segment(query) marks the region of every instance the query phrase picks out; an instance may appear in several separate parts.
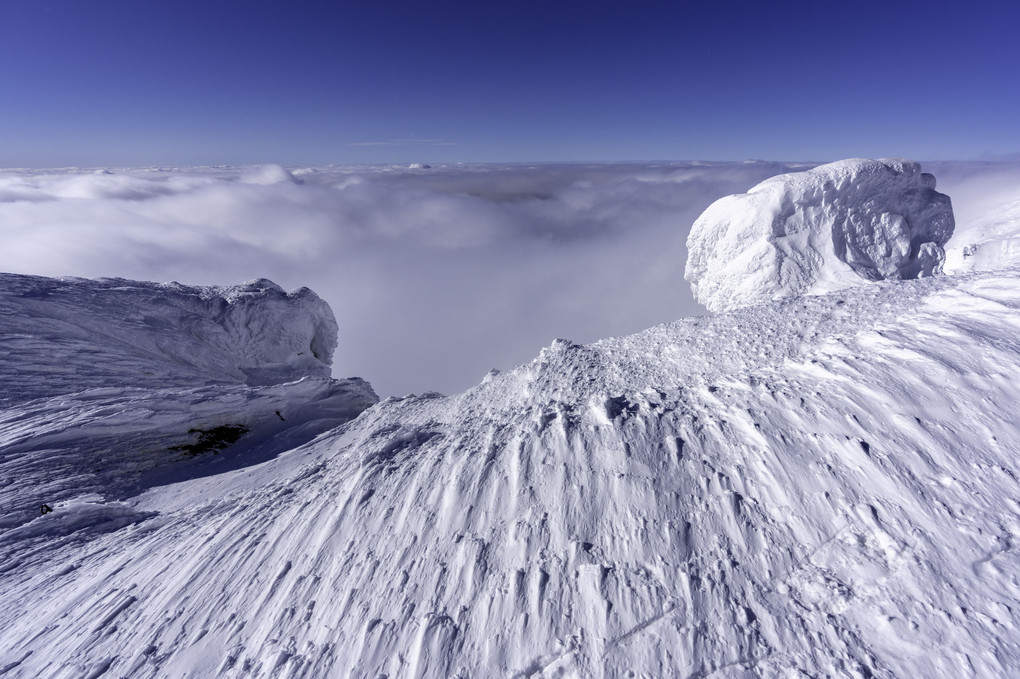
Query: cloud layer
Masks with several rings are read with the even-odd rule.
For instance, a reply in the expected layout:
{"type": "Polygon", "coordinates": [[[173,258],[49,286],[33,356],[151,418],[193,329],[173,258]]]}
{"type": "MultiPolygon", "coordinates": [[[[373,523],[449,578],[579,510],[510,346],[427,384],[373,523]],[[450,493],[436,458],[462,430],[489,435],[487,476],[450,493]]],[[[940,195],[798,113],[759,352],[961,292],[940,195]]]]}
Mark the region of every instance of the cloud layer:
{"type": "Polygon", "coordinates": [[[332,305],[341,328],[334,375],[366,377],[383,396],[430,390],[453,392],[474,384],[492,367],[504,369],[530,359],[558,336],[582,342],[638,330],[687,315],[702,313],[683,278],[688,230],[701,211],[720,196],[743,191],[771,175],[805,166],[755,163],[452,166],[428,169],[386,168],[206,168],[105,171],[7,171],[0,175],[0,270],[54,276],[115,277],[200,284],[228,284],[259,277],[270,278],[286,288],[310,286],[332,305]]]}

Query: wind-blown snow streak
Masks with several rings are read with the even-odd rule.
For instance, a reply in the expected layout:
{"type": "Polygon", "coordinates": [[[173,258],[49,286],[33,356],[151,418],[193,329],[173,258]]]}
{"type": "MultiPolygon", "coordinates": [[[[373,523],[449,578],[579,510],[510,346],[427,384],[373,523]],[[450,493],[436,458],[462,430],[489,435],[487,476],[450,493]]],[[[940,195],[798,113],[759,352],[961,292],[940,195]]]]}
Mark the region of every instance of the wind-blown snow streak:
{"type": "MultiPolygon", "coordinates": [[[[1020,490],[1014,465],[1020,439],[1015,420],[1020,378],[1020,274],[1010,271],[872,284],[829,295],[783,300],[706,318],[687,319],[585,347],[558,340],[533,361],[455,397],[432,395],[386,400],[333,432],[255,466],[157,488],[119,501],[71,500],[0,535],[4,606],[0,612],[0,667],[10,676],[441,677],[534,676],[1012,676],[1020,669],[1018,557],[1020,490]]],[[[26,485],[4,470],[15,501],[26,485]]]]}

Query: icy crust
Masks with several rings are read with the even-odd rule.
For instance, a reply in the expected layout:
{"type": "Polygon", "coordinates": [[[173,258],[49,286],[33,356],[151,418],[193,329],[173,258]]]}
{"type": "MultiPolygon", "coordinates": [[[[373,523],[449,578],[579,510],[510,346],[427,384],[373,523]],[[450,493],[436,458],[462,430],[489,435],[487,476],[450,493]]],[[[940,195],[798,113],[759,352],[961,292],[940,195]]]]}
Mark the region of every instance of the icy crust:
{"type": "Polygon", "coordinates": [[[934,175],[921,172],[919,163],[900,159],[849,159],[767,179],[746,193],[725,197],[712,204],[695,222],[689,236],[685,278],[691,283],[696,299],[712,311],[722,311],[790,296],[824,293],[882,279],[911,279],[940,273],[945,256],[943,247],[954,231],[954,218],[949,197],[936,191],[934,175]]]}
{"type": "MultiPolygon", "coordinates": [[[[1020,516],[1015,405],[1020,393],[1020,272],[1004,271],[861,286],[830,295],[789,299],[705,318],[689,319],[586,346],[558,340],[526,366],[496,374],[463,395],[389,399],[328,434],[260,465],[178,483],[96,509],[92,496],[70,500],[0,536],[3,605],[0,609],[0,665],[13,676],[252,677],[791,677],[1012,677],[1020,674],[1020,585],[1017,581],[1020,516]]],[[[4,471],[10,488],[28,493],[21,476],[4,471]]]]}
{"type": "Polygon", "coordinates": [[[80,391],[90,387],[125,386],[163,388],[177,384],[193,386],[197,383],[219,382],[269,385],[310,377],[328,378],[339,329],[329,306],[307,287],[288,293],[270,281],[261,279],[230,287],[192,287],[174,283],[163,284],[115,279],[59,279],[0,273],[0,372],[6,381],[0,403],[80,391]]]}

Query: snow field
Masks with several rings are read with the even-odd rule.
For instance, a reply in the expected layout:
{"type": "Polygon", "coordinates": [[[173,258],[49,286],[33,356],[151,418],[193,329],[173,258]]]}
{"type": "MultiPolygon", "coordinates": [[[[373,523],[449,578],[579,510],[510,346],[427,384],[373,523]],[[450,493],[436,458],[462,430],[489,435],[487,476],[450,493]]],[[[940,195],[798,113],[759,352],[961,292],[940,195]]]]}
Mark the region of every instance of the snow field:
{"type": "Polygon", "coordinates": [[[1017,667],[1015,554],[1017,482],[1012,470],[1018,442],[1013,406],[1019,396],[1016,275],[997,273],[876,285],[659,326],[638,335],[581,346],[558,340],[535,361],[457,396],[389,399],[313,442],[252,467],[158,488],[124,501],[132,512],[153,514],[115,531],[95,532],[72,547],[53,541],[38,545],[37,568],[9,575],[2,647],[34,651],[11,657],[19,672],[74,676],[103,668],[136,676],[675,676],[819,676],[1007,676],[1017,667]]]}

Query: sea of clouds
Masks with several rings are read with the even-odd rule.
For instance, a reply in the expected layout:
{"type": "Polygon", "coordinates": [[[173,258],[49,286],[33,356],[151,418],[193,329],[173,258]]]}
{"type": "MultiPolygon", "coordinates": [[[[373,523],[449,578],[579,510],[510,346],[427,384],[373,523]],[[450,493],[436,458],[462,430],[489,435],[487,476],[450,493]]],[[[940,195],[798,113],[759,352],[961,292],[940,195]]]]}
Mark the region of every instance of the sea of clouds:
{"type": "MultiPolygon", "coordinates": [[[[436,390],[451,394],[478,382],[490,368],[506,369],[530,359],[557,337],[582,342],[636,331],[684,316],[702,314],[683,278],[687,235],[694,220],[716,198],[745,190],[770,176],[813,164],[741,163],[459,165],[424,168],[391,167],[255,168],[159,168],[120,170],[0,170],[0,271],[57,276],[113,277],[198,284],[228,284],[264,276],[289,289],[308,285],[332,306],[342,331],[333,374],[368,378],[381,396],[436,390]]],[[[959,223],[999,199],[997,192],[1016,190],[1018,164],[938,163],[924,165],[939,178],[938,189],[952,195],[959,223]]]]}

